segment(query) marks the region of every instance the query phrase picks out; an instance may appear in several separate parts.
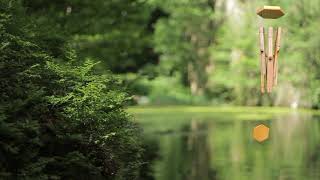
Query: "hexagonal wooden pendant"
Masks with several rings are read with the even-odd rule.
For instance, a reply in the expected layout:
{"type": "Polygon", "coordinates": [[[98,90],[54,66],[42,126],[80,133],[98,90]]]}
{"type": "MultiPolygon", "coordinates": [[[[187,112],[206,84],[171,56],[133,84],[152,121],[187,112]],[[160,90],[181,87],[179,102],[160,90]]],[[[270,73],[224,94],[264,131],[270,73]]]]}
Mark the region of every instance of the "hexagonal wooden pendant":
{"type": "Polygon", "coordinates": [[[262,124],[261,124],[257,126],[253,129],[253,136],[256,141],[261,142],[262,142],[268,139],[269,135],[269,128],[266,126],[262,124]]]}
{"type": "Polygon", "coordinates": [[[263,7],[257,10],[257,14],[263,18],[268,19],[276,19],[284,15],[284,11],[278,6],[263,6],[263,7]]]}

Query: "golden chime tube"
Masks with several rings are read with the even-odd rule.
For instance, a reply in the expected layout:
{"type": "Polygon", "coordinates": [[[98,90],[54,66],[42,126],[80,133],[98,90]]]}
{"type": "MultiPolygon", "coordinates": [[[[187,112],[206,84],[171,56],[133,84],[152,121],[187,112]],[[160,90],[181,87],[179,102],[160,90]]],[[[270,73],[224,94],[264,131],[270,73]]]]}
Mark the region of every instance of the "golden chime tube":
{"type": "Polygon", "coordinates": [[[273,58],[273,28],[271,27],[269,27],[268,34],[268,51],[267,68],[267,92],[270,93],[271,93],[273,85],[273,70],[274,72],[273,63],[274,65],[273,58]]]}
{"type": "Polygon", "coordinates": [[[281,33],[281,27],[278,27],[276,31],[275,49],[274,54],[274,86],[278,85],[277,84],[278,74],[278,56],[280,49],[281,33]]]}
{"type": "Polygon", "coordinates": [[[260,61],[261,77],[261,93],[264,93],[265,91],[265,87],[266,71],[266,66],[265,55],[264,38],[264,27],[260,27],[259,29],[260,45],[260,61]]]}

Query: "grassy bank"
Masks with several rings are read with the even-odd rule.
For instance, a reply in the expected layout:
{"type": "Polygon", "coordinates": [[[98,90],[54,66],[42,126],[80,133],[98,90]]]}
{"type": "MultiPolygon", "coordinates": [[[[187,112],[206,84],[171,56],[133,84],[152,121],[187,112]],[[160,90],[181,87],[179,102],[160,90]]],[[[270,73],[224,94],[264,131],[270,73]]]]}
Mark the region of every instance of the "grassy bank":
{"type": "Polygon", "coordinates": [[[226,106],[219,107],[205,106],[132,106],[127,109],[127,111],[134,116],[137,121],[144,121],[148,120],[147,117],[151,119],[157,119],[157,116],[166,117],[175,117],[179,116],[186,117],[191,115],[194,117],[209,118],[219,117],[219,119],[246,120],[266,120],[279,116],[294,113],[307,113],[315,115],[320,115],[320,111],[308,109],[294,109],[283,107],[256,107],[226,106]]]}

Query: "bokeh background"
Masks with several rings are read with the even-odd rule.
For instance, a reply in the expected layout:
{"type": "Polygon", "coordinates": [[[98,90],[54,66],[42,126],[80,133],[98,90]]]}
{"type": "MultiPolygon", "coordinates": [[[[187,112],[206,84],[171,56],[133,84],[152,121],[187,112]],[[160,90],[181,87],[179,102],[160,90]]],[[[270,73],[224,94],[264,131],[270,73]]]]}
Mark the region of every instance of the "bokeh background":
{"type": "Polygon", "coordinates": [[[123,77],[130,93],[134,98],[134,104],[222,104],[291,106],[319,108],[319,85],[319,45],[320,40],[318,35],[319,23],[319,0],[298,1],[288,0],[277,1],[217,0],[163,0],[159,1],[155,0],[85,1],[55,1],[49,2],[38,0],[36,1],[26,1],[27,10],[37,17],[37,21],[49,21],[55,25],[53,28],[68,35],[71,44],[79,53],[80,60],[90,59],[101,63],[96,67],[102,71],[109,71],[123,77]],[[271,95],[261,96],[259,92],[259,55],[258,26],[271,26],[276,27],[281,26],[283,30],[279,63],[279,85],[271,95]],[[256,15],[256,9],[266,5],[280,5],[287,15],[279,19],[273,20],[264,20],[256,15]]]}
{"type": "Polygon", "coordinates": [[[48,21],[46,17],[50,14],[50,20],[57,25],[53,28],[58,28],[60,32],[71,34],[71,44],[79,53],[80,59],[90,59],[101,62],[97,67],[101,71],[109,70],[113,73],[123,77],[130,93],[134,97],[133,104],[211,104],[215,105],[228,104],[257,106],[264,105],[318,108],[320,99],[319,78],[319,56],[320,40],[318,35],[320,6],[318,0],[295,1],[291,0],[273,1],[221,0],[156,0],[84,1],[57,1],[47,2],[38,0],[29,2],[27,10],[42,18],[37,21],[48,21]],[[258,26],[281,26],[283,30],[279,63],[279,84],[271,95],[261,96],[259,92],[259,57],[258,26]],[[264,20],[256,15],[256,10],[263,5],[280,5],[287,15],[279,19],[273,20],[264,20]]]}

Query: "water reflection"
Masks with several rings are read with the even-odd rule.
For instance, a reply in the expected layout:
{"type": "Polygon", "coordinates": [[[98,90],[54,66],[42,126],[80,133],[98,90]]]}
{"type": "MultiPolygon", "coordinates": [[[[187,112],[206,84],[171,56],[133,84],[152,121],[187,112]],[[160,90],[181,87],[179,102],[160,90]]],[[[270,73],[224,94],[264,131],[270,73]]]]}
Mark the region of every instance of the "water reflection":
{"type": "Polygon", "coordinates": [[[254,121],[236,120],[220,120],[219,116],[203,117],[184,116],[171,118],[164,115],[160,123],[154,122],[154,124],[143,124],[145,131],[150,143],[157,144],[157,149],[150,149],[154,154],[156,150],[158,158],[151,158],[149,163],[152,168],[153,179],[162,180],[194,180],[221,179],[230,180],[234,179],[238,180],[257,179],[261,180],[266,179],[320,179],[320,117],[292,112],[292,113],[276,117],[271,120],[259,120],[254,121]],[[270,127],[270,135],[269,139],[263,143],[258,143],[252,139],[252,128],[261,123],[270,127]]]}

